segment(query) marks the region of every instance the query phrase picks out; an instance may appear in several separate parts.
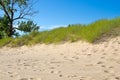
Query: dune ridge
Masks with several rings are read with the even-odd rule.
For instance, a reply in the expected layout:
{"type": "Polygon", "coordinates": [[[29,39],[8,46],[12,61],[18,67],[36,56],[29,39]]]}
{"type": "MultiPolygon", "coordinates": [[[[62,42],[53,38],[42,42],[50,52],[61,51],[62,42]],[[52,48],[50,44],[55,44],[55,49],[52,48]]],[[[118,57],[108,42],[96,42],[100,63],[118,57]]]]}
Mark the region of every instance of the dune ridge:
{"type": "Polygon", "coordinates": [[[0,80],[120,80],[120,36],[116,36],[118,37],[109,38],[105,39],[106,38],[102,38],[100,43],[94,44],[92,44],[80,41],[72,43],[67,43],[56,45],[52,44],[48,45],[43,44],[39,44],[29,47],[30,46],[25,46],[13,48],[7,47],[0,48],[0,80]]]}

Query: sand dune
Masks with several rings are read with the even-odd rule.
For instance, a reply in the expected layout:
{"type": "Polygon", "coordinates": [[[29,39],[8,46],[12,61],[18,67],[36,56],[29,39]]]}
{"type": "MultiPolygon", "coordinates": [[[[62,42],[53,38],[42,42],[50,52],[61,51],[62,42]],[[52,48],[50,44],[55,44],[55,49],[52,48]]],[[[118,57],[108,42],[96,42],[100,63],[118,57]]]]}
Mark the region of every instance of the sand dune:
{"type": "Polygon", "coordinates": [[[120,80],[120,37],[114,37],[116,38],[112,38],[100,43],[95,44],[91,44],[84,42],[79,41],[79,42],[72,43],[68,43],[56,45],[50,44],[52,45],[48,45],[40,44],[30,47],[25,46],[17,48],[11,48],[5,47],[0,49],[0,80],[120,80]]]}

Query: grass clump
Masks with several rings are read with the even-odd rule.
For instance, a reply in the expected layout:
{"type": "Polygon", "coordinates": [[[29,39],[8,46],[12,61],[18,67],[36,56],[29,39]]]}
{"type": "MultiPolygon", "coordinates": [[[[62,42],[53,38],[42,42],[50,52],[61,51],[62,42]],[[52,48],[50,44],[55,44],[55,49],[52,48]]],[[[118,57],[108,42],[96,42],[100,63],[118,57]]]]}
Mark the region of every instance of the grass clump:
{"type": "Polygon", "coordinates": [[[11,38],[3,38],[5,39],[0,39],[0,47],[2,47],[10,43],[13,39],[11,38]]]}
{"type": "Polygon", "coordinates": [[[9,44],[9,46],[14,47],[26,45],[30,45],[29,41],[32,41],[37,34],[38,36],[38,32],[32,32],[32,33],[24,35],[20,37],[13,39],[9,44]]]}

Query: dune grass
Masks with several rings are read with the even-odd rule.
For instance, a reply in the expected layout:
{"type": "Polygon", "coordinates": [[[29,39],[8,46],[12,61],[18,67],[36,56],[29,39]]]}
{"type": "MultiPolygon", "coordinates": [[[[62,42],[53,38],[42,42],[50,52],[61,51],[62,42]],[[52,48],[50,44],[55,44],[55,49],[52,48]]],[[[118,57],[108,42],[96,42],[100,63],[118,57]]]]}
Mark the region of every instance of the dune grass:
{"type": "Polygon", "coordinates": [[[10,43],[13,39],[11,38],[3,38],[5,39],[0,39],[0,47],[2,47],[10,43]]]}
{"type": "Polygon", "coordinates": [[[7,44],[8,45],[15,47],[25,45],[33,45],[39,43],[43,43],[48,44],[53,43],[58,44],[56,43],[61,43],[69,41],[70,42],[74,42],[80,40],[86,41],[92,43],[100,38],[102,35],[110,32],[115,28],[119,29],[120,32],[120,18],[114,18],[116,19],[109,20],[105,19],[101,20],[99,20],[90,24],[86,25],[77,24],[69,25],[66,27],[61,27],[53,29],[54,30],[39,32],[33,32],[29,34],[21,36],[21,37],[13,39],[7,38],[9,39],[4,39],[0,40],[0,46],[3,46],[7,44]]]}

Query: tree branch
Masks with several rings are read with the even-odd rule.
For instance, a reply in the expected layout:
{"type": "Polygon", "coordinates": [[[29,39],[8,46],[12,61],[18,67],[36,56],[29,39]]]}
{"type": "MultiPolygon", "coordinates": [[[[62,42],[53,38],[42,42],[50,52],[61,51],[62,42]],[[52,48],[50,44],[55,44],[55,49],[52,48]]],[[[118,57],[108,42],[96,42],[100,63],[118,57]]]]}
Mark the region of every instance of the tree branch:
{"type": "Polygon", "coordinates": [[[11,18],[13,21],[14,14],[14,10],[13,12],[14,8],[14,4],[15,4],[14,0],[12,0],[11,4],[12,2],[11,7],[11,11],[10,9],[11,13],[11,18]]]}
{"type": "Polygon", "coordinates": [[[4,3],[0,0],[0,4],[2,7],[9,20],[11,20],[10,16],[5,7],[4,3]]]}
{"type": "Polygon", "coordinates": [[[21,8],[20,7],[20,12],[19,16],[13,19],[13,21],[20,19],[25,19],[29,20],[30,19],[24,17],[26,16],[30,16],[34,14],[36,12],[31,12],[31,10],[32,6],[27,6],[24,8],[25,7],[21,8]]]}

